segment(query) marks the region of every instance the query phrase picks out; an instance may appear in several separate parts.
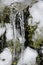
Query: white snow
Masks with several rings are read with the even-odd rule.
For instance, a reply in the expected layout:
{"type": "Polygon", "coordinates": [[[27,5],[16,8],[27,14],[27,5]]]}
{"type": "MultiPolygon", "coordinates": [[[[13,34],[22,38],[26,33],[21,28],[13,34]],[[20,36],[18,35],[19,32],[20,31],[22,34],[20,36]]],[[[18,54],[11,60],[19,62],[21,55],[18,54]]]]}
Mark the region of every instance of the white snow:
{"type": "Polygon", "coordinates": [[[0,55],[0,65],[11,65],[12,63],[12,55],[10,49],[6,48],[4,50],[0,55]],[[4,59],[4,60],[3,61],[3,59],[4,59]]]}
{"type": "Polygon", "coordinates": [[[25,42],[25,39],[21,36],[19,36],[19,40],[21,44],[25,42]]]}
{"type": "Polygon", "coordinates": [[[2,3],[6,5],[9,5],[14,2],[24,2],[28,4],[29,4],[33,1],[31,0],[1,0],[2,3]]]}
{"type": "Polygon", "coordinates": [[[27,47],[21,57],[20,60],[19,60],[17,65],[26,65],[24,64],[29,65],[34,65],[36,62],[36,57],[38,56],[38,52],[37,54],[36,50],[34,50],[29,47],[27,47]]]}
{"type": "Polygon", "coordinates": [[[9,24],[5,24],[6,27],[4,27],[0,28],[0,36],[4,34],[4,33],[6,29],[6,37],[7,41],[9,41],[13,39],[13,32],[11,24],[7,23],[9,24]]]}
{"type": "Polygon", "coordinates": [[[5,27],[1,27],[3,28],[0,28],[0,36],[3,35],[5,31],[5,27]]]}
{"type": "Polygon", "coordinates": [[[3,63],[0,59],[0,65],[4,65],[4,61],[3,63]]]}
{"type": "Polygon", "coordinates": [[[15,1],[13,0],[2,0],[2,3],[6,5],[9,5],[15,1]]]}
{"type": "Polygon", "coordinates": [[[7,23],[9,24],[5,24],[6,26],[6,35],[7,41],[9,41],[13,39],[13,32],[11,24],[7,23]]]}
{"type": "Polygon", "coordinates": [[[40,1],[36,3],[32,5],[33,6],[29,9],[30,13],[30,15],[34,18],[32,20],[32,24],[36,24],[34,23],[39,22],[37,30],[35,31],[35,35],[33,36],[35,40],[36,39],[39,38],[37,37],[43,38],[43,1],[40,1]]]}
{"type": "Polygon", "coordinates": [[[32,15],[34,23],[35,22],[40,22],[39,27],[42,27],[43,25],[43,1],[40,1],[36,3],[30,8],[30,14],[32,15]]]}

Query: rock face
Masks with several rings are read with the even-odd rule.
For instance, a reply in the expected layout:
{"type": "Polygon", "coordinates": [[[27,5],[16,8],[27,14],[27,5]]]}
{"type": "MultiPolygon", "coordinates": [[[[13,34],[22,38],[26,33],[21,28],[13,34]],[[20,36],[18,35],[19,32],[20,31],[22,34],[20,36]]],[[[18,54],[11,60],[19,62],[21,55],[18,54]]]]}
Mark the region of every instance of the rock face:
{"type": "Polygon", "coordinates": [[[12,55],[9,49],[7,48],[3,49],[5,50],[0,54],[0,65],[11,65],[12,63],[12,55]]]}
{"type": "Polygon", "coordinates": [[[37,54],[36,50],[31,49],[30,47],[27,47],[21,57],[20,60],[19,60],[17,65],[34,65],[36,62],[36,57],[38,56],[38,52],[37,54]]]}

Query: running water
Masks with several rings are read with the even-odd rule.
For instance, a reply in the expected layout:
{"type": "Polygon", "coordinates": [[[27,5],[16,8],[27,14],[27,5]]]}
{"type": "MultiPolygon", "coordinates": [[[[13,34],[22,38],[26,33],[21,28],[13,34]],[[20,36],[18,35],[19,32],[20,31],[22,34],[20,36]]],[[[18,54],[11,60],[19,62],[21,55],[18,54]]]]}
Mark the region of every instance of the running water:
{"type": "MultiPolygon", "coordinates": [[[[24,24],[24,20],[23,11],[18,11],[20,10],[15,8],[12,12],[12,8],[11,11],[11,16],[10,17],[11,21],[10,19],[12,26],[13,32],[13,36],[15,42],[18,38],[20,42],[20,43],[24,43],[25,41],[25,35],[24,24]]],[[[14,4],[10,6],[13,8],[14,6],[14,4]]],[[[16,2],[16,4],[17,4],[17,3],[16,2]]]]}

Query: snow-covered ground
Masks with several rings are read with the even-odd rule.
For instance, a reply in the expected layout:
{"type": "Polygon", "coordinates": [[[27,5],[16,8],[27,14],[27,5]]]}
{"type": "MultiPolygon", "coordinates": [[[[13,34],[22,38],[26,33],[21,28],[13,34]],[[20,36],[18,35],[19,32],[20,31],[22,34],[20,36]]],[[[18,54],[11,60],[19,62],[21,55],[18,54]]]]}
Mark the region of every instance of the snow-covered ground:
{"type": "Polygon", "coordinates": [[[10,49],[6,48],[4,50],[0,55],[0,65],[11,65],[12,63],[12,55],[10,49]]]}
{"type": "Polygon", "coordinates": [[[17,65],[32,65],[36,64],[36,57],[38,56],[38,52],[37,54],[36,50],[34,50],[29,47],[27,47],[21,57],[20,60],[19,60],[17,65]]]}

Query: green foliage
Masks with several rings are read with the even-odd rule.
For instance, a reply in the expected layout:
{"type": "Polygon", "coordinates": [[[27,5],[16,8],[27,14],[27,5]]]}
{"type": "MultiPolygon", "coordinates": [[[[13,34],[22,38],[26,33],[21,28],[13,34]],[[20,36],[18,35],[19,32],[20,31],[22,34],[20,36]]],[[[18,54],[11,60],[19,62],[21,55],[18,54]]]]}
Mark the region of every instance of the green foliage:
{"type": "Polygon", "coordinates": [[[0,23],[3,23],[3,13],[0,12],[0,23]]]}
{"type": "Polygon", "coordinates": [[[36,61],[38,64],[39,65],[41,61],[41,57],[38,55],[36,59],[36,61]]]}
{"type": "Polygon", "coordinates": [[[33,36],[34,34],[35,36],[35,32],[38,27],[39,22],[33,25],[26,23],[25,24],[25,34],[26,42],[27,46],[34,47],[32,48],[39,49],[43,43],[43,40],[40,36],[39,34],[38,38],[34,41],[32,40],[33,36]]]}
{"type": "Polygon", "coordinates": [[[2,17],[0,12],[0,24],[2,19],[1,20],[2,17]]]}
{"type": "Polygon", "coordinates": [[[13,65],[17,65],[18,60],[16,59],[15,59],[12,64],[13,65]]]}
{"type": "Polygon", "coordinates": [[[10,14],[11,10],[10,12],[10,7],[6,6],[5,7],[3,11],[3,22],[6,23],[10,23],[10,14]]]}
{"type": "Polygon", "coordinates": [[[4,23],[2,24],[6,23],[10,23],[10,11],[11,13],[10,8],[11,7],[5,6],[3,10],[3,14],[1,11],[0,14],[0,23],[4,23]]]}
{"type": "Polygon", "coordinates": [[[19,61],[19,56],[21,52],[20,53],[21,45],[19,41],[18,39],[16,42],[15,40],[15,53],[16,55],[14,60],[12,64],[13,65],[17,65],[18,59],[19,61]]]}
{"type": "Polygon", "coordinates": [[[13,41],[11,40],[7,42],[7,44],[11,51],[11,53],[14,49],[13,41]]]}
{"type": "Polygon", "coordinates": [[[20,52],[21,46],[19,41],[14,42],[16,43],[15,46],[15,48],[16,52],[20,52]]]}
{"type": "Polygon", "coordinates": [[[43,43],[42,44],[43,40],[43,39],[39,39],[39,37],[33,44],[32,46],[35,48],[40,49],[40,48],[43,43]]]}
{"type": "Polygon", "coordinates": [[[25,37],[29,46],[31,46],[33,43],[32,38],[34,34],[36,29],[37,29],[37,24],[35,25],[29,25],[27,24],[29,23],[25,24],[25,37]]]}

